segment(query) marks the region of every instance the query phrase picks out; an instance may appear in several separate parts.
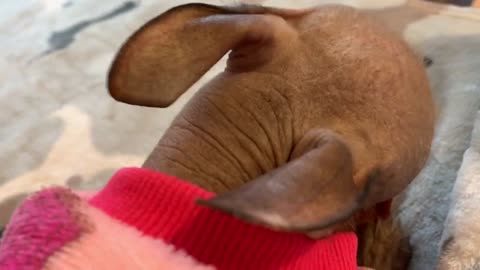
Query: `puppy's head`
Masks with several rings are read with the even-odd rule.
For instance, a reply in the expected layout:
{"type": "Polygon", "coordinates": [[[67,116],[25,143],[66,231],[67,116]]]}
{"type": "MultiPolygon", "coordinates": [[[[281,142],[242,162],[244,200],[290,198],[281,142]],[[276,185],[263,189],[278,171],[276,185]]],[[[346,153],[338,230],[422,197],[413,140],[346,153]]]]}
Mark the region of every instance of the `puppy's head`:
{"type": "Polygon", "coordinates": [[[292,82],[307,95],[318,90],[318,84],[321,80],[329,77],[337,61],[336,57],[347,57],[360,54],[371,57],[376,54],[381,57],[382,52],[367,42],[369,38],[378,38],[365,26],[366,22],[357,10],[346,6],[336,5],[328,5],[302,10],[296,10],[247,5],[232,7],[225,7],[203,4],[188,4],[172,8],[146,23],[131,36],[123,45],[116,56],[109,72],[108,88],[112,97],[119,101],[131,104],[155,107],[166,107],[171,104],[227,53],[229,54],[226,72],[242,73],[250,71],[276,75],[292,82]],[[351,52],[352,42],[359,47],[359,52],[351,52]],[[366,39],[357,38],[363,35],[366,39]]]}

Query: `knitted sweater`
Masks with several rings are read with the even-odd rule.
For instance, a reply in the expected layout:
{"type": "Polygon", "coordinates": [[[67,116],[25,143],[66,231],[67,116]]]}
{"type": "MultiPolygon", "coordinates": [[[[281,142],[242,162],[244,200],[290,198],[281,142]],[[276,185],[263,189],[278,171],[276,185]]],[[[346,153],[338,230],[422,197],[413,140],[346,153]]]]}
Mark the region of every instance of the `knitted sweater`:
{"type": "Polygon", "coordinates": [[[206,269],[255,269],[268,270],[287,269],[344,270],[357,269],[356,262],[357,239],[354,233],[339,233],[321,240],[312,240],[300,234],[277,232],[258,226],[252,225],[215,210],[198,206],[193,202],[197,198],[207,198],[215,195],[177,178],[149,170],[136,168],[126,168],[118,171],[105,187],[88,200],[65,188],[49,188],[34,194],[17,209],[10,222],[0,245],[0,270],[27,269],[37,270],[44,269],[206,269]]]}

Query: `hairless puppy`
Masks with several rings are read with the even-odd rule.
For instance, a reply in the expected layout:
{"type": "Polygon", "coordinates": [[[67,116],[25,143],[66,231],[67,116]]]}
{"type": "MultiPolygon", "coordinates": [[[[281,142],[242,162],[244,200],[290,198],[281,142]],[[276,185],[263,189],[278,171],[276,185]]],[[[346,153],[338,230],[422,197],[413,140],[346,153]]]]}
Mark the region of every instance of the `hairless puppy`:
{"type": "Polygon", "coordinates": [[[115,57],[108,78],[109,93],[118,101],[130,104],[153,107],[168,107],[229,51],[226,69],[201,88],[178,115],[145,162],[144,167],[179,177],[219,195],[211,199],[196,201],[202,205],[224,211],[246,221],[279,230],[304,233],[312,237],[321,237],[336,231],[349,230],[378,205],[389,200],[403,190],[422,169],[429,155],[434,128],[434,107],[429,85],[422,62],[403,41],[357,10],[341,5],[326,5],[304,10],[291,10],[257,6],[222,7],[204,4],[187,4],[170,9],[147,23],[129,38],[115,57]]]}

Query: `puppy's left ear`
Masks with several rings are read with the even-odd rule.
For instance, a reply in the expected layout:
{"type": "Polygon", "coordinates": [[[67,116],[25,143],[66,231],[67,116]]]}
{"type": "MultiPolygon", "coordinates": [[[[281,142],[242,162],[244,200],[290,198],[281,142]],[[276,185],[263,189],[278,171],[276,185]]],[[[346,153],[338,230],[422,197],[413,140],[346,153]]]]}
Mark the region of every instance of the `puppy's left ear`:
{"type": "Polygon", "coordinates": [[[216,63],[228,52],[231,51],[227,67],[235,69],[256,68],[270,61],[274,55],[273,50],[276,44],[283,44],[294,32],[282,16],[295,16],[295,12],[286,10],[256,7],[231,8],[195,3],[175,7],[161,14],[144,25],[131,36],[123,45],[115,57],[109,72],[108,81],[108,89],[111,96],[118,101],[130,104],[153,107],[168,107],[198,80],[216,63]]]}
{"type": "Polygon", "coordinates": [[[352,156],[348,147],[337,134],[326,130],[311,130],[295,147],[292,159],[289,163],[246,184],[237,189],[208,200],[199,200],[198,203],[230,213],[246,221],[285,231],[309,232],[323,229],[348,219],[359,209],[363,207],[369,193],[369,182],[358,186],[354,183],[352,173],[352,156]]]}

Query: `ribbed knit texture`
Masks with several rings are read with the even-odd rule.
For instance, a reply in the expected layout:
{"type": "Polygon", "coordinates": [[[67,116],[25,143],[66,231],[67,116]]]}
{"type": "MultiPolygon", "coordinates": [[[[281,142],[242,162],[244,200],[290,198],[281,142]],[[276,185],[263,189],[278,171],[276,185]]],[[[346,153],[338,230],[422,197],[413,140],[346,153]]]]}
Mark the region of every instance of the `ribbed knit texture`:
{"type": "Polygon", "coordinates": [[[36,270],[41,269],[50,256],[51,256],[69,242],[78,238],[81,234],[90,230],[86,217],[80,212],[75,210],[81,199],[75,195],[63,192],[64,188],[51,188],[35,194],[23,202],[13,215],[5,235],[1,241],[0,248],[0,270],[36,270]]]}
{"type": "Polygon", "coordinates": [[[187,252],[201,262],[215,266],[220,270],[257,270],[279,270],[283,269],[296,270],[344,270],[357,269],[356,262],[357,239],[354,233],[339,233],[325,239],[315,241],[298,234],[277,232],[258,226],[248,224],[218,211],[197,206],[193,201],[197,198],[207,198],[214,195],[191,184],[173,177],[149,170],[136,168],[126,168],[117,172],[104,189],[90,199],[90,203],[111,216],[136,228],[145,234],[154,238],[160,238],[187,252]]]}
{"type": "Polygon", "coordinates": [[[15,212],[9,224],[4,237],[0,243],[0,270],[7,270],[136,270],[218,270],[213,267],[202,264],[180,249],[157,238],[148,237],[133,227],[127,225],[109,216],[102,211],[90,205],[83,197],[64,187],[55,187],[42,190],[29,197],[15,212]]]}

